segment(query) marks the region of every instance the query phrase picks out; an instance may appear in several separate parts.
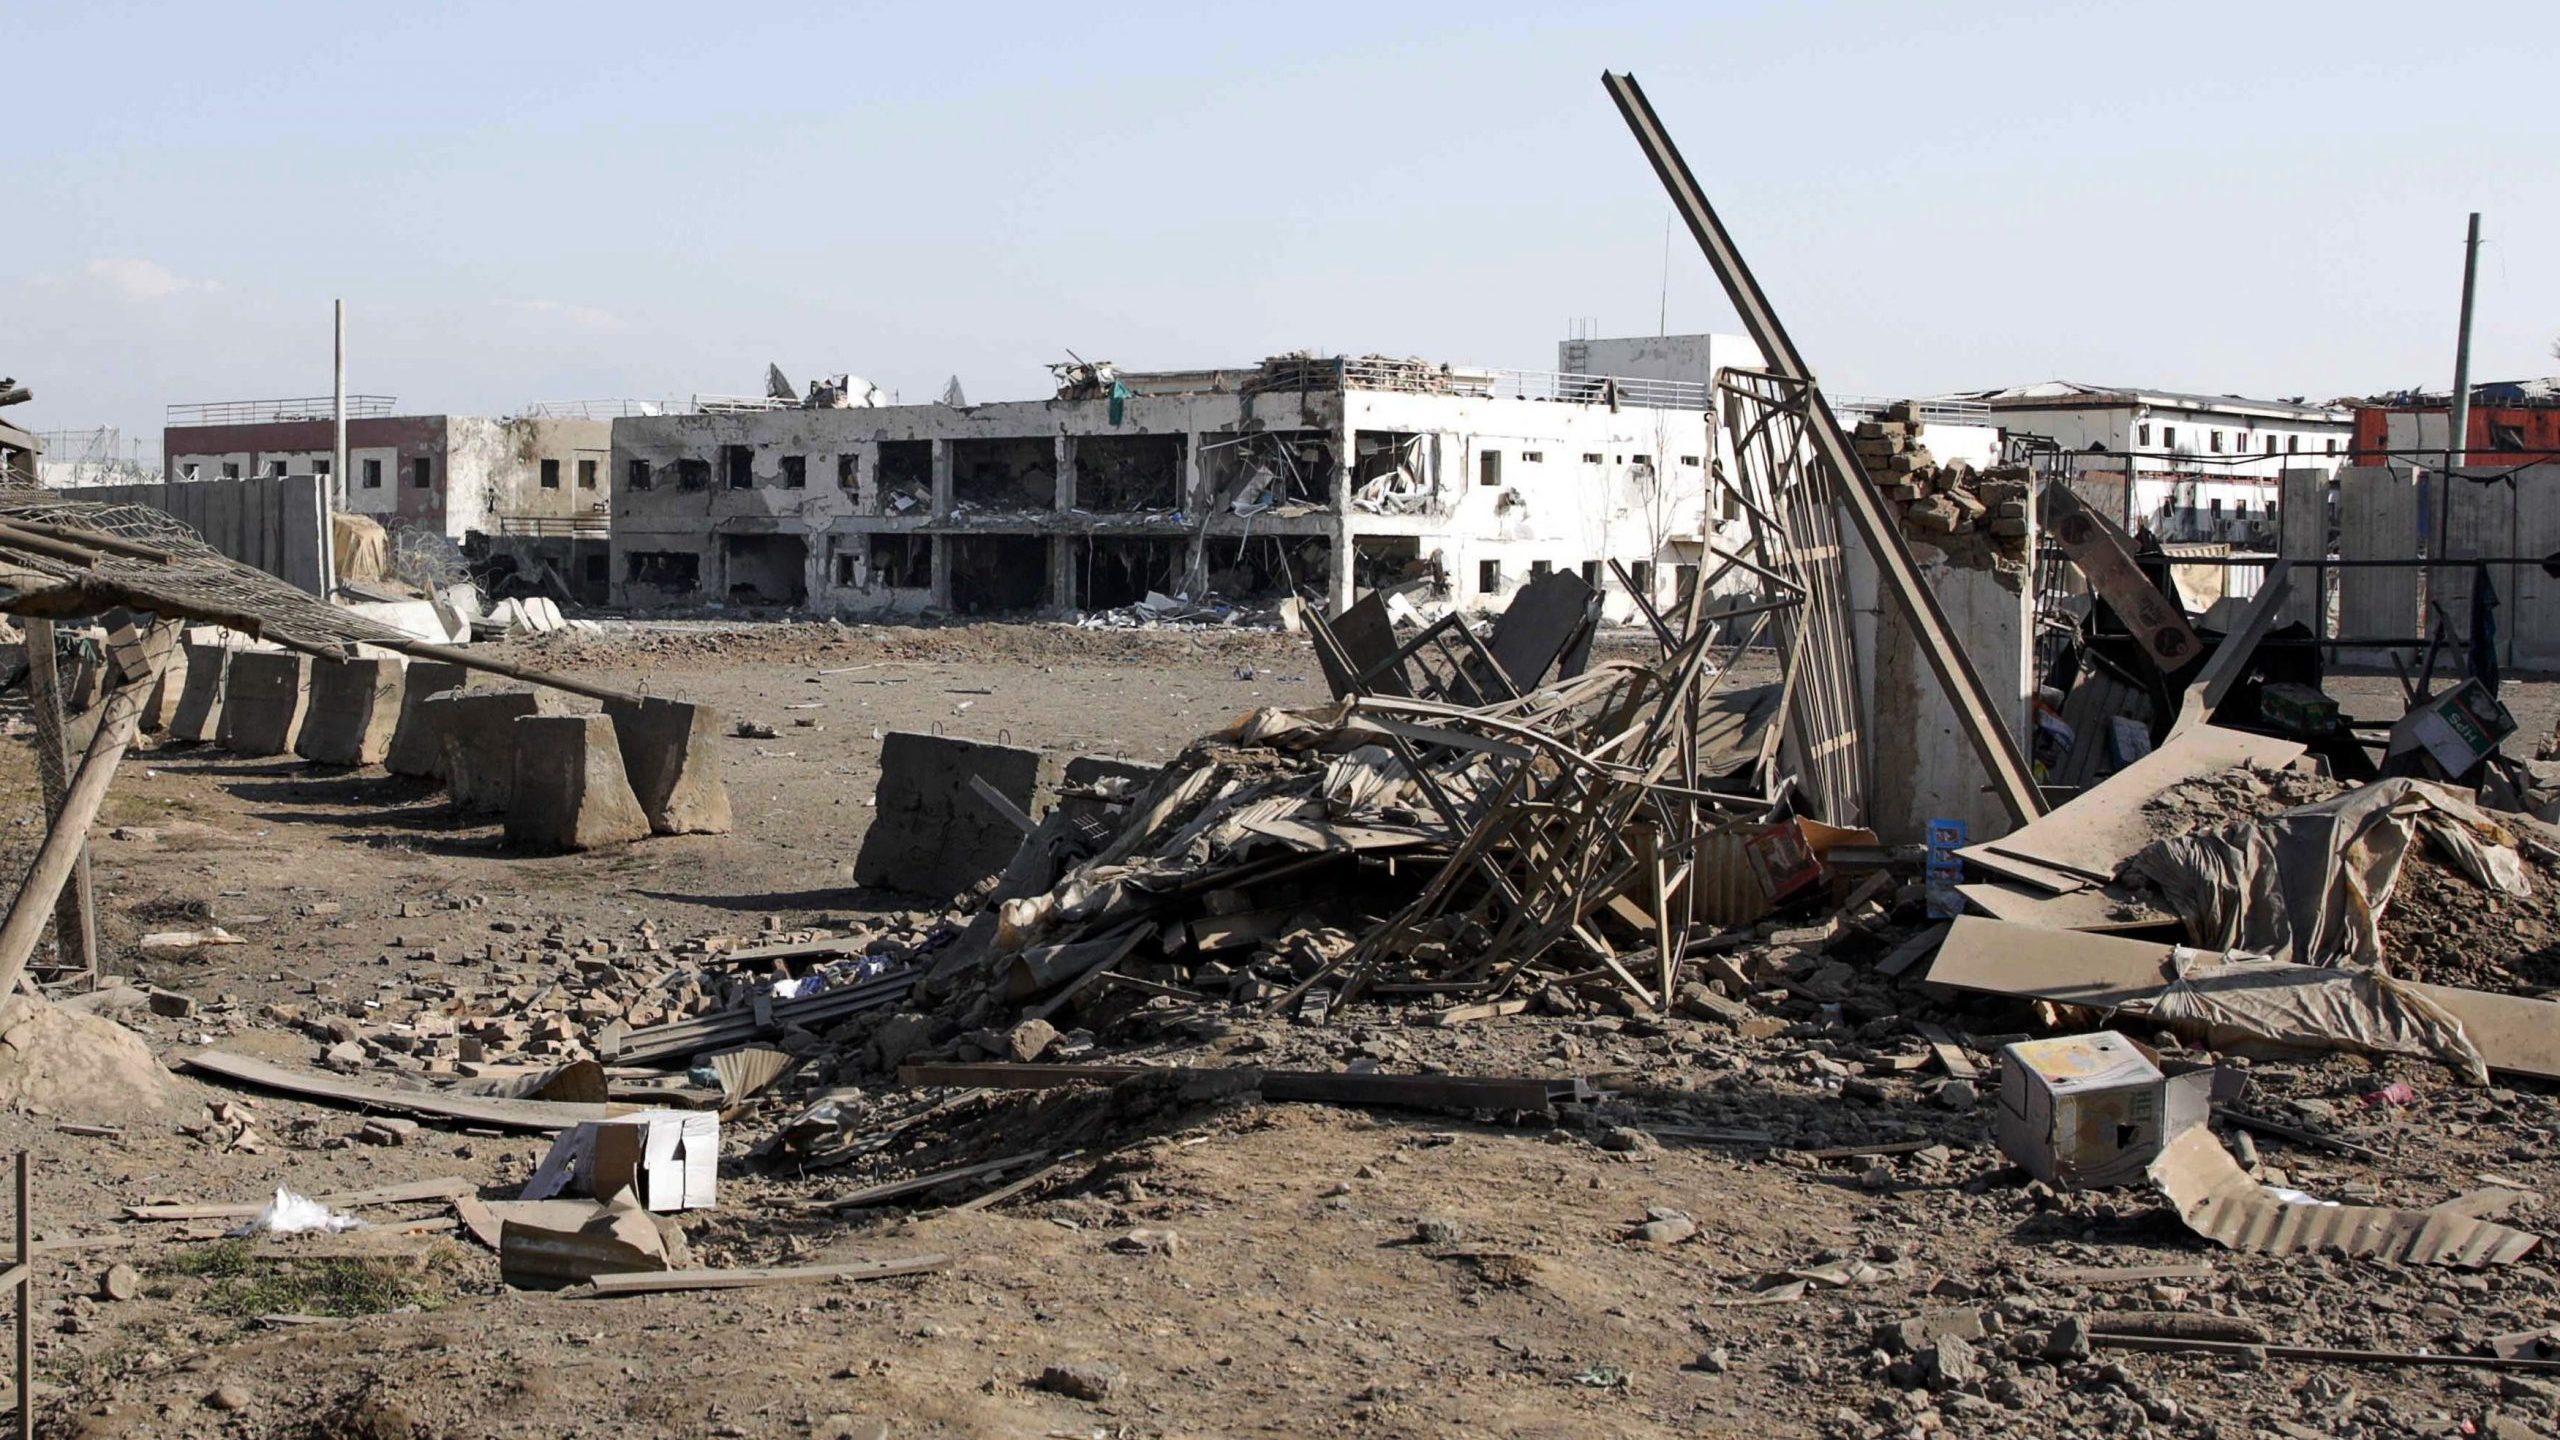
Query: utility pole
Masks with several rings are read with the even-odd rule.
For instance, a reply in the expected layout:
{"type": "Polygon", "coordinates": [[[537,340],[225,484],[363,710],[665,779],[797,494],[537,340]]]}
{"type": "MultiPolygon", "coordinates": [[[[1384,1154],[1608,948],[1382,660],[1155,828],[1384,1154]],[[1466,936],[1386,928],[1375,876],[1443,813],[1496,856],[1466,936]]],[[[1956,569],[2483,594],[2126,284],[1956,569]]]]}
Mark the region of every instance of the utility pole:
{"type": "Polygon", "coordinates": [[[333,404],[334,430],[332,469],[323,493],[319,543],[321,562],[321,596],[325,601],[334,593],[336,578],[334,543],[335,531],[334,518],[347,478],[349,459],[346,400],[346,348],[343,298],[333,302],[334,355],[333,404]]]}
{"type": "Polygon", "coordinates": [[[2454,468],[2467,463],[2467,435],[2470,407],[2470,358],[2478,249],[2480,242],[2480,213],[2469,213],[2458,327],[2457,351],[2442,474],[2438,482],[2437,523],[2431,546],[2433,559],[2443,560],[2448,547],[2449,508],[2454,468]]]}
{"type": "Polygon", "coordinates": [[[334,434],[332,467],[328,489],[331,508],[335,508],[344,482],[348,457],[346,398],[346,348],[343,299],[334,302],[334,335],[333,398],[334,434]]]}

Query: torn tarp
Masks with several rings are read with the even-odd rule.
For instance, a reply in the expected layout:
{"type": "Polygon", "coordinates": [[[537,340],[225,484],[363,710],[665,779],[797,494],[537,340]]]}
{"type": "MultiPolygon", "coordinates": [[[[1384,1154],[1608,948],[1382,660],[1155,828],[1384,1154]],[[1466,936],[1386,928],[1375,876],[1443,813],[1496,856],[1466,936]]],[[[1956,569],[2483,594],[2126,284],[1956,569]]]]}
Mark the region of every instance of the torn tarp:
{"type": "Polygon", "coordinates": [[[2511,835],[2450,786],[2397,777],[2259,821],[2235,823],[2213,832],[2171,836],[2148,845],[2128,863],[2125,874],[2157,886],[2199,947],[2275,955],[2306,964],[2376,968],[2384,963],[2377,923],[2392,894],[2414,835],[2422,831],[2480,884],[2514,896],[2531,893],[2511,835]]]}
{"type": "Polygon", "coordinates": [[[2153,1017],[2220,1050],[2248,1040],[2293,1049],[2415,1055],[2439,1060],[2481,1085],[2489,1081],[2487,1064],[2454,1015],[2407,983],[2381,972],[2307,966],[2256,956],[2199,952],[2180,948],[2174,956],[2175,978],[2145,1007],[2153,1017]]]}
{"type": "MultiPolygon", "coordinates": [[[[2158,1003],[2186,967],[2185,948],[2091,933],[2059,931],[1968,916],[1953,920],[1926,977],[1932,984],[2108,1011],[2140,1010],[2159,1018],[2158,1003]]],[[[2393,984],[2441,1009],[2458,1021],[2464,1038],[2493,1072],[2560,1080],[2560,1004],[2517,996],[2394,980],[2393,984]]],[[[2319,1008],[2263,998],[2258,1024],[2288,1026],[2297,1034],[2306,1033],[2319,1008]]],[[[2304,984],[2364,979],[2367,973],[2316,967],[2286,967],[2302,972],[2304,984]]],[[[2419,1034],[2417,1021],[2370,1019],[2362,1026],[2370,1035],[2419,1034]]],[[[2231,984],[2272,985],[2294,979],[2271,968],[2264,978],[2238,971],[2231,984]]],[[[2209,1002],[2232,1015],[2254,1002],[2226,991],[2209,1002]]],[[[2335,1048],[2357,1044],[2352,1032],[2313,1038],[2310,1043],[2335,1048]]],[[[2322,1003],[2345,1003],[2352,990],[2328,991],[2322,1003]]],[[[2260,957],[2243,957],[2254,964],[2271,964],[2260,957]]],[[[2206,1004],[2201,994],[2185,1003],[2206,1004]]]]}

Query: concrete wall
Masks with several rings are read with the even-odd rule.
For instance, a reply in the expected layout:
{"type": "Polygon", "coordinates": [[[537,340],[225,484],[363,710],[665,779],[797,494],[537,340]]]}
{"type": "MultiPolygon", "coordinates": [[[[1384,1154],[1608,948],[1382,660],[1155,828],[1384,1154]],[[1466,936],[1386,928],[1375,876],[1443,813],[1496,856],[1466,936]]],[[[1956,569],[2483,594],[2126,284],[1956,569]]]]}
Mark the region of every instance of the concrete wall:
{"type": "MultiPolygon", "coordinates": [[[[2007,833],[2011,825],[1951,705],[1898,611],[1883,600],[1876,565],[1845,518],[1840,522],[1859,670],[1865,680],[1862,721],[1869,768],[1869,823],[1889,844],[1918,841],[1930,819],[1962,819],[1975,842],[2007,833]]],[[[1921,539],[1905,537],[1921,572],[2022,752],[2026,751],[2033,698],[2033,595],[2023,571],[1981,565],[1978,546],[1963,560],[1921,539]]],[[[2035,554],[2039,521],[2031,496],[2026,554],[2035,554]]]]}
{"type": "Polygon", "coordinates": [[[474,534],[490,537],[526,528],[520,521],[608,517],[611,497],[611,422],[607,420],[453,417],[449,421],[446,535],[459,542],[474,534]],[[543,486],[547,461],[555,486],[543,486]]]}
{"type": "MultiPolygon", "coordinates": [[[[353,419],[348,426],[350,473],[340,491],[341,503],[349,510],[374,517],[390,529],[418,523],[442,530],[446,513],[445,484],[446,417],[433,415],[353,419]],[[428,485],[416,485],[415,464],[426,462],[428,485]]],[[[333,457],[334,430],[327,420],[205,426],[175,426],[164,429],[165,476],[172,481],[223,479],[228,471],[245,478],[273,473],[280,464],[286,474],[318,474],[333,457]]]]}
{"type": "Polygon", "coordinates": [[[320,478],[306,473],[282,477],[252,476],[242,480],[85,487],[78,494],[82,502],[141,505],[160,510],[185,522],[219,552],[317,595],[324,590],[322,538],[326,517],[325,493],[320,478]]]}
{"type": "Polygon", "coordinates": [[[1760,368],[1765,362],[1757,347],[1744,335],[1708,334],[1599,338],[1560,341],[1557,368],[1562,373],[1679,381],[1711,386],[1718,368],[1760,368]]]}
{"type": "MultiPolygon", "coordinates": [[[[611,494],[611,424],[603,420],[505,419],[435,415],[350,420],[349,473],[337,492],[343,508],[373,517],[390,529],[423,525],[459,543],[472,534],[496,535],[505,517],[603,518],[611,494]],[[556,461],[561,485],[550,491],[540,485],[543,460],[556,461]],[[592,466],[593,486],[580,485],[581,460],[592,466]]],[[[332,425],[324,420],[168,428],[164,432],[167,478],[215,480],[232,471],[245,478],[273,473],[314,474],[327,470],[334,451],[332,425]]]]}
{"type": "Polygon", "coordinates": [[[1021,537],[1050,572],[1037,591],[1053,609],[1084,593],[1093,548],[1119,539],[1175,546],[1187,570],[1208,551],[1246,536],[1307,545],[1322,569],[1293,571],[1302,582],[1322,580],[1333,605],[1352,599],[1351,552],[1365,539],[1438,557],[1458,604],[1499,607],[1539,563],[1570,569],[1611,558],[1652,563],[1664,596],[1700,548],[1712,446],[1707,412],[1353,389],[1349,391],[1136,394],[1114,426],[1104,400],[1005,402],[959,410],[938,405],[621,418],[612,422],[614,602],[638,607],[690,607],[770,595],[771,547],[733,544],[734,536],[792,536],[804,544],[804,608],[822,613],[888,616],[968,603],[969,580],[956,553],[1003,550],[1017,564],[1025,549],[970,537],[1021,537]],[[1358,461],[1365,435],[1410,447],[1419,494],[1386,506],[1358,500],[1359,479],[1333,475],[1329,493],[1240,514],[1229,503],[1254,465],[1245,454],[1285,434],[1358,461]],[[1183,455],[1179,509],[1099,514],[1074,508],[1079,439],[1134,435],[1179,436],[1183,455]],[[966,468],[1000,450],[1015,454],[1048,503],[1003,509],[973,498],[966,468]],[[912,536],[932,549],[927,584],[895,585],[872,560],[874,543],[893,550],[912,536]],[[883,483],[883,459],[921,441],[928,461],[916,486],[883,483]],[[672,567],[693,566],[693,583],[663,584],[672,567]],[[1482,484],[1490,454],[1497,484],[1482,484]]]}

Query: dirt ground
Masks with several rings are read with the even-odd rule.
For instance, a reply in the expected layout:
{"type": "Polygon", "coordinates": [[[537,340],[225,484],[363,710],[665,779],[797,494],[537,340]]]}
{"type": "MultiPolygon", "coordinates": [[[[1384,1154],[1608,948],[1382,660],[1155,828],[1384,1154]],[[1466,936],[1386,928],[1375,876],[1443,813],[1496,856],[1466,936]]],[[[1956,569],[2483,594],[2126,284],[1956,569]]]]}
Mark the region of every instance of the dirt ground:
{"type": "MultiPolygon", "coordinates": [[[[719,1207],[681,1217],[698,1264],[743,1265],[946,1255],[948,1268],[911,1278],[604,1300],[508,1289],[489,1255],[433,1204],[368,1209],[369,1231],[226,1244],[218,1222],[130,1222],[124,1207],[159,1201],[245,1202],[455,1175],[509,1198],[546,1149],[542,1139],[428,1123],[397,1146],[359,1143],[356,1112],[169,1075],[165,1110],[106,1113],[84,1101],[0,1114],[0,1145],[34,1154],[40,1433],[70,1436],[433,1436],[1954,1435],[2361,1436],[2553,1433],[2560,1376],[2073,1350],[2064,1320],[2118,1310],[2204,1309],[2295,1344],[2454,1351],[2559,1320],[2549,1256],[2483,1272],[2229,1254],[2192,1236],[2146,1191],[2059,1195],[2027,1182],[1991,1145],[1989,1103],[1916,1057],[1915,1019],[1942,1018],[1982,1065],[2032,1014],[1870,979],[1879,944],[1848,940],[1829,955],[1859,972],[1834,996],[1778,996],[1770,1034],[1680,1017],[1529,1014],[1447,1030],[1371,1005],[1311,1027],[1245,1013],[1168,1025],[1130,1047],[1135,1057],[1589,1078],[1603,1098],[1530,1123],[1282,1104],[1153,1084],[965,1100],[853,1166],[805,1174],[748,1157],[800,1103],[779,1096],[726,1127],[719,1207]],[[807,1207],[876,1179],[1034,1150],[1057,1168],[1013,1199],[968,1210],[969,1184],[847,1213],[807,1207]],[[1920,1375],[1896,1322],[1927,1316],[1978,1327],[1973,1377],[1920,1375]],[[2170,1278],[2095,1281],[2065,1268],[2183,1266],[2170,1278]],[[134,1267],[132,1299],[98,1298],[114,1265],[134,1267]]],[[[552,637],[519,659],[710,704],[776,733],[728,744],[737,833],[528,860],[418,781],[168,749],[127,762],[94,849],[110,971],[194,999],[194,1015],[118,1014],[166,1062],[213,1044],[315,1068],[323,1044],[281,1019],[566,965],[571,954],[934,914],[944,899],[859,891],[851,879],[885,730],[912,728],[1154,761],[1248,708],[1324,697],[1303,640],[1264,633],[777,626],[552,637]],[[142,933],[211,922],[248,943],[144,957],[142,933]]],[[[2369,1147],[2370,1159],[2260,1137],[2270,1177],[2319,1195],[2425,1207],[2493,1184],[2522,1193],[2509,1222],[2536,1229],[2560,1167],[2560,1106],[2547,1086],[2471,1090],[2420,1062],[2336,1059],[2250,1066],[2253,1106],[2369,1147]],[[2359,1099],[2397,1078],[2417,1103],[2370,1107],[2359,1099]]],[[[29,818],[35,786],[24,741],[0,745],[0,798],[29,818]]],[[[915,1113],[919,1099],[875,1076],[844,1103],[880,1119],[915,1113]]],[[[0,832],[19,864],[37,832],[21,817],[0,832]]],[[[2560,686],[2533,685],[2518,709],[2549,717],[2560,686]]]]}

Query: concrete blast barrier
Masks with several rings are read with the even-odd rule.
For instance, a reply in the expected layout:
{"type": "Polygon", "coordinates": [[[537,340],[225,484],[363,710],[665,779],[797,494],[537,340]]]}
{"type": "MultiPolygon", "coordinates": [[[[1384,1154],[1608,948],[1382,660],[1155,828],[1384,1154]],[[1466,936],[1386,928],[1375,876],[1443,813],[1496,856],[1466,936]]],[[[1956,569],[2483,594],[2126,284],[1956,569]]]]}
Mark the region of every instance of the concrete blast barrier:
{"type": "Polygon", "coordinates": [[[310,688],[310,658],[301,654],[277,651],[242,651],[233,656],[220,720],[218,744],[237,754],[252,756],[292,753],[304,720],[310,688]]]}
{"type": "Polygon", "coordinates": [[[542,697],[531,689],[499,689],[482,691],[456,691],[429,697],[419,708],[419,720],[430,727],[442,750],[444,777],[455,804],[467,810],[502,813],[509,810],[515,774],[513,727],[518,720],[543,713],[542,697]]]}
{"type": "Polygon", "coordinates": [[[1003,871],[1021,844],[1024,833],[975,791],[969,781],[978,777],[1026,814],[1036,814],[1042,794],[1055,792],[1056,766],[1041,750],[896,731],[884,739],[874,815],[856,861],[857,883],[934,896],[951,896],[1003,871]]]}
{"type": "Polygon", "coordinates": [[[140,717],[139,726],[145,733],[166,734],[172,729],[187,684],[188,664],[187,646],[173,647],[140,717]]]}
{"type": "Polygon", "coordinates": [[[513,777],[504,833],[509,844],[533,850],[578,851],[645,838],[652,832],[650,823],[626,776],[614,720],[605,714],[528,716],[512,722],[513,777]]]}
{"type": "Polygon", "coordinates": [[[732,829],[732,807],[719,768],[721,719],[708,709],[681,701],[651,697],[636,702],[607,701],[604,709],[613,720],[628,781],[656,834],[726,833],[732,829]]]}
{"type": "Polygon", "coordinates": [[[416,660],[408,663],[397,722],[382,763],[393,773],[440,780],[445,777],[442,735],[420,712],[424,702],[432,696],[463,690],[470,671],[460,664],[444,661],[416,660]]]}
{"type": "Polygon", "coordinates": [[[397,658],[359,658],[342,661],[319,661],[312,670],[309,705],[295,753],[316,763],[343,766],[379,764],[387,754],[401,707],[405,683],[405,664],[397,658]]]}
{"type": "Polygon", "coordinates": [[[198,744],[217,739],[233,650],[218,644],[188,643],[183,646],[184,680],[168,730],[171,739],[198,744]]]}

